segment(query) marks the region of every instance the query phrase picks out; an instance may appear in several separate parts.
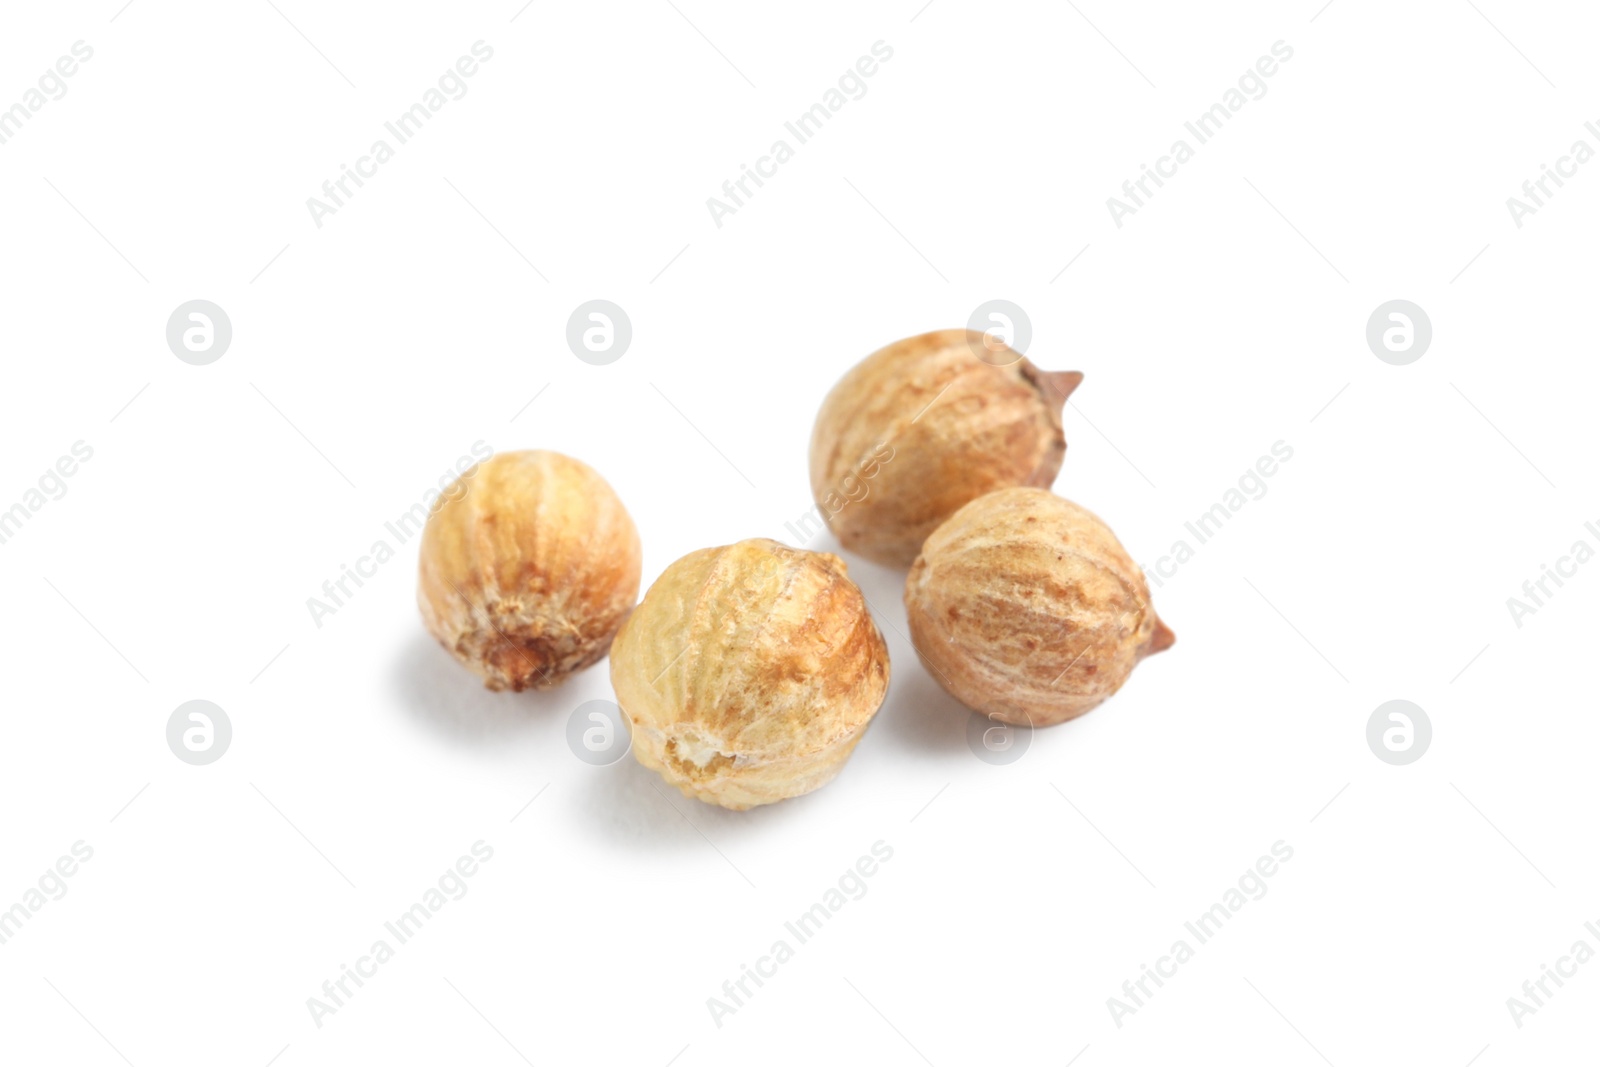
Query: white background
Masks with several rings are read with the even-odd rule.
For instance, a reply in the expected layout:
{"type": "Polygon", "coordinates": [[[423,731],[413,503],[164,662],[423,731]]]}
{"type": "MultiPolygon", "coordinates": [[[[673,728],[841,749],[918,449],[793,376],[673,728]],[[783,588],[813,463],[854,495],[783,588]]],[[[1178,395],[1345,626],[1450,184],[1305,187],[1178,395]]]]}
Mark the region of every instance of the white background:
{"type": "Polygon", "coordinates": [[[95,55],[0,152],[5,380],[0,508],[15,504],[78,439],[95,455],[0,551],[6,683],[0,907],[13,905],[79,839],[95,854],[0,952],[0,1060],[69,1064],[612,1063],[1277,1064],[1553,1064],[1593,1053],[1600,962],[1587,965],[1518,1029],[1505,1003],[1600,920],[1593,657],[1600,565],[1590,564],[1518,628],[1505,604],[1600,519],[1593,474],[1595,163],[1517,229],[1504,203],[1600,118],[1594,15],[1582,5],[1484,1],[1178,4],[877,3],[353,4],[107,0],[9,8],[0,38],[0,106],[10,106],[78,39],[95,55]],[[931,682],[905,641],[900,572],[847,559],[876,611],[894,662],[890,696],[840,779],[808,798],[736,814],[685,800],[631,760],[592,769],[565,747],[570,709],[611,692],[603,664],[547,694],[488,694],[429,640],[414,608],[414,540],[318,629],[305,606],[472,446],[554,448],[592,463],[615,487],[642,531],[645,583],[690,549],[786,531],[811,505],[804,457],[816,405],[849,365],[894,338],[958,324],[993,297],[1029,311],[1035,362],[1088,375],[1065,415],[1070,448],[1057,490],[1099,513],[1149,566],[1277,440],[1295,450],[1268,486],[1152,595],[1179,640],[1098,711],[1035,736],[1023,760],[994,768],[967,749],[968,714],[931,682]],[[719,1029],[705,1006],[879,839],[895,851],[856,900],[719,1029]],[[495,56],[344,208],[315,227],[305,204],[481,38],[495,56]],[[1226,128],[1119,230],[1105,204],[1281,39],[1295,54],[1226,128]],[[495,855],[427,927],[319,1029],[305,1006],[480,838],[495,855]],[[895,53],[849,104],[720,229],[704,205],[880,39],[895,53]],[[1106,1003],[1281,839],[1295,854],[1226,928],[1120,1028],[1106,1003]],[[614,365],[588,366],[565,347],[566,317],[591,297],[625,307],[635,339],[614,365]],[[192,768],[166,748],[167,716],[196,697],[224,707],[235,737],[220,762],[192,768]],[[1414,365],[1380,363],[1363,337],[1372,309],[1400,297],[1425,308],[1435,339],[1414,365]],[[1380,763],[1364,740],[1368,715],[1395,697],[1428,711],[1433,746],[1410,767],[1380,763]],[[211,366],[182,364],[165,345],[167,316],[196,297],[228,311],[233,346],[211,366]]]}

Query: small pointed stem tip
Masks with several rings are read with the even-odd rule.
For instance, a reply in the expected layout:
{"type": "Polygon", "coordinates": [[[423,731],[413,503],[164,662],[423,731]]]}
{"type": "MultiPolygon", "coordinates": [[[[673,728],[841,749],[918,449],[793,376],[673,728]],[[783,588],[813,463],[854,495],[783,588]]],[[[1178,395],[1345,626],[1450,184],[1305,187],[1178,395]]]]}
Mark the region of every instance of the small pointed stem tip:
{"type": "Polygon", "coordinates": [[[1083,372],[1073,371],[1058,371],[1054,372],[1045,372],[1040,375],[1049,395],[1063,405],[1074,391],[1081,383],[1084,377],[1083,372]]]}
{"type": "Polygon", "coordinates": [[[1158,618],[1153,632],[1146,646],[1145,656],[1161,652],[1171,647],[1175,642],[1175,634],[1158,618]]]}

